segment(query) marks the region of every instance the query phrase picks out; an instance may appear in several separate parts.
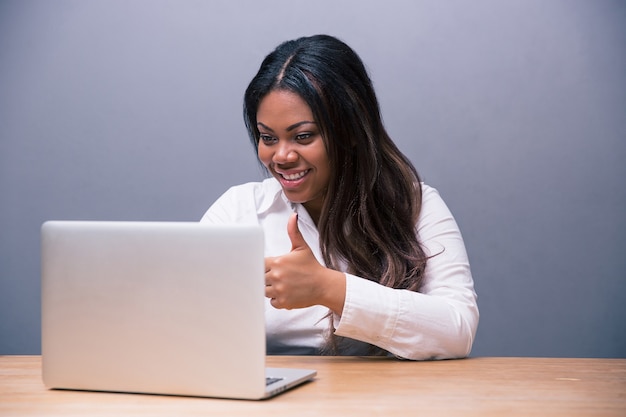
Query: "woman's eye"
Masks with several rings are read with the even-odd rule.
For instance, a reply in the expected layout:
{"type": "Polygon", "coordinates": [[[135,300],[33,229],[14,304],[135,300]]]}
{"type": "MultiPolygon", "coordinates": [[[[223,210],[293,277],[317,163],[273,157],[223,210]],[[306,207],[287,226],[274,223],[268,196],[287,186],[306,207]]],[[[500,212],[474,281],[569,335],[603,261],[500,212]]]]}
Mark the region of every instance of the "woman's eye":
{"type": "Polygon", "coordinates": [[[300,141],[304,141],[312,137],[312,134],[310,133],[301,133],[296,136],[296,140],[300,141]]]}
{"type": "Polygon", "coordinates": [[[261,141],[266,144],[270,144],[275,142],[275,138],[269,135],[261,134],[260,137],[260,141],[261,141]]]}

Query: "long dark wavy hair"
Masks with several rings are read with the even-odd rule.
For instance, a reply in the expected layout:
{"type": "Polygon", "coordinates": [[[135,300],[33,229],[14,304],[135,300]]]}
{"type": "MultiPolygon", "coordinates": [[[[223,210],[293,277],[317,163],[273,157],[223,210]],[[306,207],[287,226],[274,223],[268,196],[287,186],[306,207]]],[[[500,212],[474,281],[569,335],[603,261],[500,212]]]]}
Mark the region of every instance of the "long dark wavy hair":
{"type": "Polygon", "coordinates": [[[333,36],[316,35],[284,42],[266,57],[246,90],[244,100],[244,120],[252,142],[258,152],[259,132],[257,125],[257,110],[262,99],[272,90],[285,90],[298,94],[309,106],[322,135],[330,162],[331,175],[318,224],[322,256],[327,267],[339,270],[341,265],[347,266],[347,272],[369,279],[389,287],[419,291],[427,258],[416,236],[415,226],[420,212],[422,198],[420,179],[415,168],[396,146],[384,128],[377,99],[372,84],[362,60],[348,45],[333,36]]]}

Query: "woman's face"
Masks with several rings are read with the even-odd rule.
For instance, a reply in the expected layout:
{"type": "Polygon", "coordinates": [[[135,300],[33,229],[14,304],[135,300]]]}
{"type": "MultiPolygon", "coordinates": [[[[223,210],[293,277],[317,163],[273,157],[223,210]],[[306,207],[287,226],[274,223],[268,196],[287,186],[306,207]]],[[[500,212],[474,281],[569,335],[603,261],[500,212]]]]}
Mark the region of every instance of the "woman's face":
{"type": "Polygon", "coordinates": [[[274,90],[265,96],[260,103],[257,113],[257,124],[260,134],[258,145],[258,157],[268,170],[280,183],[288,199],[293,202],[303,204],[313,219],[318,221],[330,177],[330,164],[322,136],[310,108],[302,98],[293,92],[282,90],[274,90]]]}

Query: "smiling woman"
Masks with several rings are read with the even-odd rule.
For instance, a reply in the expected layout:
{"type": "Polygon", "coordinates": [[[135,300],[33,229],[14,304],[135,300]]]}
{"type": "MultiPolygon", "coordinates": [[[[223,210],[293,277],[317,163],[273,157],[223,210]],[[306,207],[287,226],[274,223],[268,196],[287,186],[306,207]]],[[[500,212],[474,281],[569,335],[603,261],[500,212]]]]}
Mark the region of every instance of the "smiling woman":
{"type": "Polygon", "coordinates": [[[244,101],[244,120],[260,161],[272,176],[264,181],[232,187],[209,208],[201,221],[213,223],[249,223],[262,225],[265,233],[266,329],[269,354],[341,354],[350,355],[389,354],[408,359],[458,358],[469,354],[478,323],[478,309],[467,255],[457,224],[436,190],[423,184],[411,162],[400,152],[385,130],[371,81],[360,58],[348,45],[331,36],[317,35],[283,43],[267,56],[246,91],[244,101]]]}
{"type": "Polygon", "coordinates": [[[317,225],[330,177],[329,160],[324,143],[309,106],[296,94],[286,90],[276,90],[269,93],[260,103],[257,114],[257,124],[260,134],[258,145],[258,157],[271,174],[279,181],[288,199],[294,203],[301,203],[317,225]]]}

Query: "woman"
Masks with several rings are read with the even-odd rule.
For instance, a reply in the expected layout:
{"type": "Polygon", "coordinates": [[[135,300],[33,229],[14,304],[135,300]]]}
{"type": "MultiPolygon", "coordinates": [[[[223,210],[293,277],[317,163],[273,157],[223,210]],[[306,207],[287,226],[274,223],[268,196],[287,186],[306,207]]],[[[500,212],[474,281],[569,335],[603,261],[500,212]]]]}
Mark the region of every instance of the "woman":
{"type": "Polygon", "coordinates": [[[349,46],[334,37],[318,34],[283,43],[267,56],[245,92],[244,120],[259,159],[272,176],[262,182],[235,186],[219,198],[202,218],[203,222],[261,224],[265,232],[266,260],[266,321],[268,354],[335,354],[352,355],[389,354],[408,359],[438,359],[463,357],[469,355],[478,322],[478,312],[472,278],[463,240],[453,217],[435,190],[421,183],[415,168],[394,144],[384,129],[372,84],[361,60],[349,46]]]}

